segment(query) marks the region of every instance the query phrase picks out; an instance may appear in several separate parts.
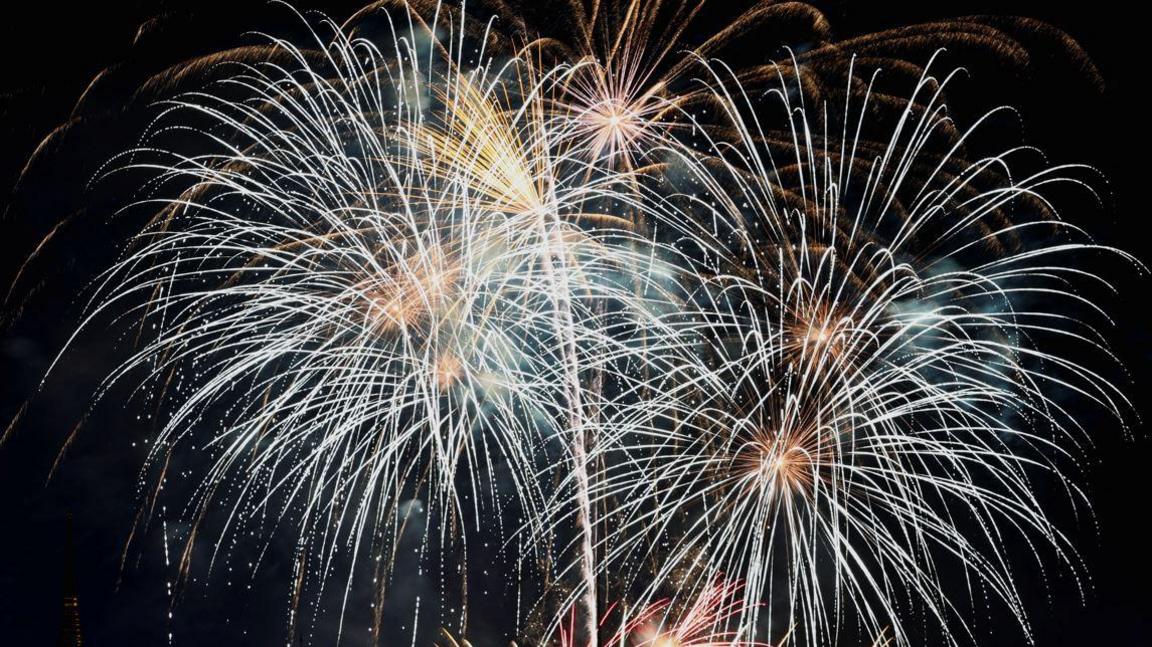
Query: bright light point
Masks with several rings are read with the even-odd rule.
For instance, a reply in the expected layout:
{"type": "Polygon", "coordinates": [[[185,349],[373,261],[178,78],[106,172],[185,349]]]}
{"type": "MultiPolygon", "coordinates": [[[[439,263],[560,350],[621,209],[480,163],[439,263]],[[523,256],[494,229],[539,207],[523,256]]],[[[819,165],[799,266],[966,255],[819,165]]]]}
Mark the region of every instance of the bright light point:
{"type": "MultiPolygon", "coordinates": [[[[596,618],[599,609],[636,609],[626,635],[603,645],[738,645],[780,609],[780,627],[797,626],[796,647],[826,644],[843,618],[869,630],[910,620],[898,600],[914,593],[931,613],[953,608],[936,572],[935,555],[953,555],[991,597],[1021,606],[993,533],[965,533],[970,528],[1032,529],[1063,552],[1028,486],[1034,460],[1014,448],[1042,451],[1079,425],[1062,391],[1083,393],[1115,414],[1125,396],[1094,371],[1040,345],[1058,333],[1103,347],[1048,302],[1092,303],[1070,285],[1091,272],[1055,262],[1092,245],[1012,234],[1048,221],[1033,190],[1060,175],[1007,173],[1007,159],[972,166],[943,106],[943,82],[918,84],[916,119],[868,124],[868,84],[852,84],[825,103],[781,71],[779,92],[743,91],[740,74],[704,74],[706,88],[681,96],[681,82],[654,85],[629,36],[606,63],[537,69],[538,58],[463,69],[455,48],[423,33],[420,46],[362,47],[339,30],[319,70],[305,54],[234,78],[257,97],[192,93],[149,128],[159,134],[207,128],[202,157],[144,147],[129,157],[161,177],[138,210],[160,202],[163,227],[147,229],[101,283],[91,314],[149,298],[140,315],[141,344],[112,379],[144,372],[159,435],[143,440],[160,494],[168,464],[206,466],[179,476],[213,493],[238,521],[229,552],[266,529],[269,504],[284,510],[284,527],[301,537],[298,588],[323,586],[337,549],[380,543],[377,562],[412,558],[417,577],[439,567],[442,592],[475,572],[460,549],[523,527],[498,555],[509,563],[555,551],[566,589],[585,592],[571,616],[572,636],[592,636],[619,617],[596,618]],[[721,572],[745,585],[704,584],[721,572]],[[839,611],[851,599],[858,618],[839,611]]],[[[525,594],[542,591],[524,571],[525,594]]]]}
{"type": "Polygon", "coordinates": [[[435,368],[435,376],[438,387],[442,390],[449,388],[463,375],[463,368],[460,361],[456,356],[449,353],[444,353],[437,360],[435,368]]]}

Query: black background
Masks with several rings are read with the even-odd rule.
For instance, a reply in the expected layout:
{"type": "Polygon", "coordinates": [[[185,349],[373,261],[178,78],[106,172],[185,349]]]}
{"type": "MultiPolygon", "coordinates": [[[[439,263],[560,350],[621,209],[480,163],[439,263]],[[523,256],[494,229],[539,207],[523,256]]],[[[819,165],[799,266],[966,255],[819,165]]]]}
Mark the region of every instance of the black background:
{"type": "MultiPolygon", "coordinates": [[[[178,645],[282,645],[285,599],[276,585],[288,566],[273,562],[258,577],[253,594],[224,574],[210,586],[192,587],[169,623],[162,536],[154,532],[121,570],[121,552],[136,509],[135,478],[143,453],[144,425],[134,411],[105,406],[94,410],[54,478],[46,484],[53,460],[76,423],[86,415],[92,387],[113,362],[106,343],[80,346],[34,401],[0,454],[0,645],[50,645],[58,632],[64,511],[76,513],[79,592],[87,646],[163,645],[171,627],[178,645]]],[[[6,208],[0,226],[0,277],[5,288],[39,237],[80,204],[92,166],[108,157],[100,142],[130,142],[106,131],[69,139],[61,154],[69,159],[38,166],[26,186],[12,188],[19,171],[43,136],[68,119],[73,105],[92,77],[111,64],[140,65],[130,44],[140,22],[166,12],[190,16],[163,31],[158,49],[173,58],[244,42],[239,35],[253,28],[273,29],[286,12],[261,2],[169,2],[29,3],[4,9],[0,39],[0,201],[6,208]]],[[[1103,242],[1121,245],[1148,263],[1146,167],[1146,77],[1142,20],[1114,2],[1066,3],[1035,1],[904,3],[886,0],[842,2],[822,6],[840,37],[939,18],[981,13],[1030,16],[1052,23],[1079,41],[1099,67],[1106,86],[1102,95],[1076,85],[1021,89],[1007,100],[1021,104],[1028,141],[1042,146],[1055,161],[1085,161],[1104,171],[1105,206],[1072,216],[1103,242]]],[[[1147,281],[1132,271],[1111,274],[1123,296],[1107,303],[1118,324],[1108,335],[1132,374],[1120,378],[1136,404],[1130,437],[1109,419],[1089,420],[1094,449],[1079,481],[1085,485],[1093,511],[1066,525],[1088,564],[1083,603],[1073,579],[1055,574],[1045,587],[1026,583],[1037,646],[1152,645],[1152,570],[1148,523],[1152,446],[1140,414],[1151,414],[1147,281]]],[[[19,290],[42,286],[0,339],[0,430],[34,390],[80,308],[74,297],[86,277],[115,251],[110,228],[85,225],[73,230],[19,290]]],[[[1024,642],[1017,627],[977,621],[981,645],[1016,645],[1024,642]]],[[[357,6],[355,2],[297,2],[341,18],[357,6]]],[[[358,628],[346,644],[363,644],[358,628]]]]}

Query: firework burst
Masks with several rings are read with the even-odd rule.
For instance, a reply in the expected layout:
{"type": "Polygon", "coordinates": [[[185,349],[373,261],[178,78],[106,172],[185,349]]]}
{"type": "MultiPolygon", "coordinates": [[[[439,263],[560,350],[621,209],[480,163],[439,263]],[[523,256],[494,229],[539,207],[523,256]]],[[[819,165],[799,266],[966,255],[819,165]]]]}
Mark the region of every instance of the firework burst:
{"type": "MultiPolygon", "coordinates": [[[[97,285],[81,331],[110,319],[132,321],[135,350],[102,388],[142,377],[136,393],[160,418],[141,486],[150,507],[177,473],[195,483],[178,517],[187,522],[180,571],[190,573],[194,543],[213,525],[212,565],[246,534],[289,528],[298,539],[291,625],[305,586],[324,590],[339,568],[343,619],[365,562],[375,567],[375,638],[381,638],[383,600],[404,538],[415,538],[417,561],[456,571],[458,613],[444,624],[462,635],[468,628],[467,562],[478,538],[495,538],[517,588],[526,568],[532,579],[534,632],[567,646],[702,647],[829,643],[858,634],[909,644],[911,623],[936,625],[950,644],[964,637],[956,621],[977,597],[998,599],[1030,631],[1006,543],[1010,537],[1079,573],[1076,549],[1039,506],[1033,482],[1056,478],[1085,441],[1073,397],[1119,416],[1128,404],[1117,388],[1067,347],[1107,356],[1090,293],[1109,283],[1083,261],[1089,256],[1132,258],[1095,243],[1060,217],[1045,195],[1060,186],[1084,187],[1082,167],[1058,166],[1022,173],[1034,151],[1023,147],[968,160],[970,137],[945,114],[945,80],[924,73],[907,99],[874,94],[828,43],[769,66],[734,71],[711,57],[771,19],[801,20],[825,36],[822,15],[793,3],[761,2],[686,54],[677,46],[703,5],[683,2],[574,3],[572,39],[539,37],[521,23],[506,37],[439,5],[384,1],[342,25],[323,23],[305,48],[277,38],[230,63],[213,57],[210,86],[164,101],[141,146],[111,162],[112,173],[147,173],[141,199],[127,211],[149,213],[148,223],[97,285]],[[894,124],[868,124],[875,103],[896,107],[894,124]],[[944,581],[967,581],[967,596],[949,590],[944,581]]],[[[966,22],[956,38],[990,37],[985,27],[966,22]]],[[[855,44],[874,54],[884,38],[855,44]]]]}
{"type": "Polygon", "coordinates": [[[623,428],[648,430],[603,442],[595,498],[607,507],[616,530],[599,545],[607,568],[626,571],[625,584],[646,600],[670,586],[694,592],[724,572],[746,580],[753,601],[741,613],[738,637],[789,635],[791,643],[826,644],[837,640],[846,619],[874,637],[890,626],[895,643],[906,644],[905,621],[915,615],[933,619],[950,643],[961,606],[941,582],[945,569],[960,569],[977,590],[1006,604],[1027,634],[1028,626],[1004,540],[1021,535],[1039,558],[1045,551],[1076,571],[1079,565],[1074,546],[1050,521],[1033,495],[1036,478],[1061,479],[1061,456],[1078,451],[1085,437],[1064,400],[1072,392],[1118,416],[1128,403],[1104,377],[1073,359],[1046,351],[1041,340],[1064,339],[1106,355],[1099,333],[1073,315],[1084,300],[1075,286],[1108,285],[1077,261],[1089,255],[1131,257],[1093,243],[1059,217],[1040,192],[1059,183],[1079,184],[1076,167],[1053,167],[1020,176],[1009,171],[1028,149],[1017,149],[969,163],[959,157],[968,132],[955,142],[940,98],[947,82],[924,76],[887,144],[875,150],[857,140],[865,107],[845,105],[841,132],[813,131],[807,118],[814,109],[827,121],[830,107],[794,105],[789,97],[804,96],[784,75],[773,100],[781,102],[789,127],[768,132],[759,119],[768,111],[741,94],[737,80],[717,68],[714,88],[740,136],[740,145],[714,144],[711,156],[681,155],[681,167],[693,191],[680,197],[691,207],[680,230],[697,250],[698,276],[708,279],[693,301],[700,310],[684,333],[701,339],[696,365],[660,379],[623,428]]]}
{"type": "MultiPolygon", "coordinates": [[[[639,344],[635,330],[657,337],[672,298],[656,246],[632,234],[625,221],[599,209],[636,203],[623,177],[596,171],[557,144],[563,137],[536,95],[550,80],[515,61],[497,69],[463,66],[454,49],[433,41],[425,30],[395,35],[395,56],[335,29],[323,68],[289,42],[276,41],[295,64],[239,65],[211,90],[168,101],[153,136],[189,127],[211,152],[183,156],[154,145],[135,151],[119,171],[148,170],[150,195],[134,206],[158,212],[121,261],[102,278],[88,321],[116,312],[138,318],[144,343],[109,380],[110,385],[142,371],[147,400],[167,411],[149,459],[162,486],[172,455],[202,450],[212,457],[187,509],[192,523],[183,571],[200,523],[214,505],[231,507],[217,544],[250,525],[297,525],[304,572],[323,586],[338,551],[394,557],[397,538],[410,526],[424,527],[424,545],[455,544],[467,553],[466,532],[515,515],[530,527],[538,524],[557,444],[582,467],[585,436],[596,432],[600,393],[585,384],[588,374],[612,374],[614,388],[623,390],[657,344],[639,344]]],[[[345,604],[352,589],[353,571],[346,576],[345,604]]]]}

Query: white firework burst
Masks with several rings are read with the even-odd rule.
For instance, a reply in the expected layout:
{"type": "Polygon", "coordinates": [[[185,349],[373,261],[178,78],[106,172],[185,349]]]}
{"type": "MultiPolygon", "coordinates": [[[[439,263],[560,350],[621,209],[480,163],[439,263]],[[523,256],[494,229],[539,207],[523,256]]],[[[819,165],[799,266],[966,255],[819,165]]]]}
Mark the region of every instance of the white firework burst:
{"type": "MultiPolygon", "coordinates": [[[[185,513],[191,524],[183,570],[202,521],[215,507],[227,510],[214,555],[251,524],[297,528],[300,580],[326,581],[338,552],[392,557],[405,526],[427,523],[421,546],[451,545],[466,557],[468,528],[503,534],[502,523],[537,527],[552,496],[544,490],[558,468],[584,465],[583,449],[597,430],[604,391],[627,392],[635,374],[661,371],[664,319],[676,304],[673,275],[660,259],[667,253],[635,232],[629,216],[644,209],[627,174],[593,168],[544,98],[567,70],[538,71],[521,59],[495,65],[481,52],[465,63],[461,41],[435,39],[440,24],[394,30],[390,51],[335,27],[310,50],[273,40],[289,63],[238,63],[211,88],[166,102],[147,145],[132,152],[116,171],[149,171],[148,196],[132,207],[157,213],[121,260],[102,279],[82,330],[109,314],[137,319],[143,333],[141,347],[107,380],[109,385],[143,373],[141,388],[165,413],[148,462],[160,488],[172,456],[197,451],[210,457],[185,513]],[[190,155],[155,144],[173,131],[207,152],[190,155]]],[[[587,483],[581,483],[575,509],[587,519],[587,483]]],[[[345,606],[352,589],[354,568],[345,576],[345,606]]],[[[590,556],[577,560],[591,576],[590,556]]]]}
{"type": "MultiPolygon", "coordinates": [[[[117,172],[147,172],[144,197],[130,208],[151,217],[120,261],[101,278],[81,331],[111,317],[136,323],[140,343],[104,388],[142,375],[138,393],[162,414],[143,480],[160,492],[171,469],[194,473],[182,570],[187,573],[198,532],[213,524],[213,563],[240,533],[285,526],[298,533],[296,587],[325,585],[341,563],[345,612],[362,562],[373,563],[384,588],[403,535],[415,526],[421,553],[466,560],[472,536],[495,536],[515,547],[511,572],[545,553],[564,603],[546,611],[541,635],[595,644],[608,595],[629,601],[613,643],[743,645],[782,638],[807,645],[836,641],[847,624],[906,645],[906,623],[924,616],[956,643],[962,603],[943,581],[968,581],[968,597],[997,597],[1029,632],[1007,547],[1009,537],[1078,571],[1076,550],[1040,507],[1033,481],[1056,478],[1085,437],[1069,395],[1119,415],[1127,402],[1106,377],[1061,347],[1108,355],[1087,290],[1109,285],[1083,257],[1131,257],[1090,241],[1043,197],[1050,186],[1083,184],[1071,165],[1016,175],[1025,147],[970,161],[964,157],[971,131],[958,131],[944,110],[944,81],[924,75],[895,124],[877,141],[866,94],[850,87],[843,106],[806,105],[800,61],[786,62],[767,100],[748,96],[739,79],[763,82],[766,68],[744,78],[716,62],[672,54],[669,42],[645,54],[656,20],[629,1],[622,25],[641,25],[636,36],[612,35],[611,56],[546,67],[540,48],[498,58],[483,49],[489,35],[425,2],[415,11],[390,1],[377,4],[386,36],[369,40],[354,26],[325,23],[306,49],[276,38],[255,60],[228,64],[213,86],[166,101],[142,146],[112,163],[117,172]],[[703,69],[711,81],[680,91],[688,69],[703,69]],[[705,104],[720,110],[704,119],[688,112],[705,104]]],[[[759,19],[758,8],[697,49],[705,54],[759,19]]],[[[461,591],[455,629],[467,629],[467,591],[461,591]]]]}
{"type": "MultiPolygon", "coordinates": [[[[1055,184],[1083,185],[1076,166],[1056,166],[1015,178],[1011,168],[1031,151],[1021,147],[969,163],[961,155],[972,131],[958,132],[945,113],[942,82],[925,75],[886,140],[870,143],[867,105],[805,106],[801,80],[782,76],[767,105],[741,93],[738,82],[715,63],[713,91],[736,132],[730,141],[713,140],[705,155],[669,149],[687,182],[680,236],[696,248],[697,274],[706,285],[694,298],[695,318],[679,334],[700,340],[695,365],[653,381],[651,400],[634,403],[616,438],[599,443],[593,500],[611,518],[598,549],[604,567],[642,602],[672,592],[690,597],[721,575],[746,581],[749,602],[737,621],[738,636],[814,644],[836,643],[845,624],[907,644],[906,625],[927,618],[952,643],[968,633],[957,595],[942,582],[967,579],[969,596],[998,598],[1029,632],[1008,546],[1015,540],[1078,570],[1075,546],[1049,519],[1034,492],[1036,478],[1062,480],[1061,465],[1081,448],[1085,435],[1066,399],[1073,394],[1119,416],[1128,402],[1103,375],[1052,348],[1081,347],[1093,355],[1109,354],[1096,330],[1073,313],[1098,310],[1081,291],[1109,285],[1084,260],[1090,256],[1132,257],[1096,244],[1059,216],[1041,192],[1055,184]],[[780,123],[766,123],[768,113],[785,115],[780,123]]],[[[1067,491],[1078,502],[1083,495],[1069,483],[1067,491]]]]}

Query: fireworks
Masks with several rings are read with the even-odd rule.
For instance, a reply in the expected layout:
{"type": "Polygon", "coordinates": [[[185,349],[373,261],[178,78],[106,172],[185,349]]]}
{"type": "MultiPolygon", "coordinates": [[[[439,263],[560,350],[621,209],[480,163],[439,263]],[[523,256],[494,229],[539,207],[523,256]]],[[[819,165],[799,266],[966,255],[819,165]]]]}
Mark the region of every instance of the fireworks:
{"type": "Polygon", "coordinates": [[[663,386],[663,397],[637,404],[627,428],[648,431],[601,445],[607,472],[595,479],[598,499],[612,502],[617,531],[603,541],[606,563],[639,563],[657,542],[665,545],[654,573],[643,570],[626,576],[643,590],[638,599],[656,596],[680,570],[681,587],[693,591],[721,573],[737,574],[773,606],[748,605],[741,617],[744,635],[790,633],[790,643],[833,643],[846,616],[876,636],[889,626],[897,643],[906,641],[904,616],[913,610],[939,623],[950,642],[950,617],[958,608],[938,575],[950,560],[1027,624],[1002,538],[1019,533],[1075,570],[1075,548],[1048,519],[1034,498],[1031,483],[1038,473],[1060,474],[1053,450],[1078,444],[1081,430],[1065,405],[1051,394],[1073,390],[1118,416],[1127,403],[1110,383],[1087,368],[1037,347],[1035,339],[1062,336],[1098,350],[1098,335],[1064,315],[1080,297],[1071,285],[1104,280],[1069,262],[1076,256],[1123,253],[1091,244],[1058,218],[1038,192],[1048,183],[1075,182],[1072,168],[1050,168],[1009,181],[1015,150],[968,165],[951,159],[961,145],[939,135],[944,117],[939,82],[926,76],[881,156],[862,160],[855,152],[861,117],[846,109],[843,139],[817,138],[786,86],[774,95],[793,119],[783,142],[742,115],[763,113],[743,99],[723,100],[743,140],[702,163],[696,155],[681,160],[709,199],[692,201],[713,225],[694,241],[713,288],[701,293],[696,328],[705,342],[693,379],[663,386]],[[1021,231],[1034,227],[1072,236],[1030,243],[1021,231]],[[944,156],[931,155],[937,136],[944,139],[944,156]],[[1009,220],[1007,210],[1024,203],[1009,220]]]}
{"type": "MultiPolygon", "coordinates": [[[[764,644],[744,641],[735,634],[722,629],[725,623],[742,612],[745,603],[741,596],[743,587],[740,583],[718,579],[713,584],[705,588],[698,598],[677,605],[673,599],[663,599],[638,609],[629,609],[619,603],[611,605],[599,628],[603,630],[610,620],[615,620],[619,627],[604,640],[604,644],[619,647],[768,647],[764,644]]],[[[555,639],[546,643],[557,647],[574,647],[581,644],[577,637],[575,607],[556,631],[555,639]]],[[[457,641],[447,632],[443,632],[450,647],[469,647],[466,641],[457,641]]]]}
{"type": "MultiPolygon", "coordinates": [[[[140,344],[107,383],[143,376],[138,397],[163,415],[145,475],[157,497],[175,463],[200,469],[182,517],[190,522],[181,570],[191,569],[191,547],[213,523],[214,562],[227,541],[253,529],[286,526],[299,538],[294,600],[305,586],[325,587],[339,555],[348,556],[341,618],[357,585],[357,563],[378,562],[375,588],[386,589],[402,538],[415,528],[421,561],[432,552],[464,574],[472,536],[496,537],[513,554],[505,568],[533,596],[534,633],[561,643],[656,647],[833,643],[851,627],[907,645],[911,624],[937,625],[946,641],[959,642],[965,591],[950,591],[942,572],[954,570],[1029,628],[1004,539],[1016,535],[1038,555],[1078,569],[1076,549],[1038,506],[1032,482],[1061,475],[1061,459],[1083,441],[1070,393],[1119,417],[1127,402],[1100,372],[1050,348],[1106,349],[1100,335],[1076,313],[1095,308],[1087,290],[1108,283],[1080,260],[1090,255],[1126,257],[1061,220],[1043,192],[1055,184],[1084,185],[1078,167],[1056,166],[1019,174],[1023,148],[969,161],[963,156],[970,136],[946,118],[943,81],[924,73],[891,126],[866,124],[872,95],[822,47],[769,68],[734,71],[710,56],[781,11],[765,2],[683,56],[674,45],[701,9],[689,3],[593,7],[573,42],[527,38],[495,54],[484,44],[505,39],[438,4],[410,8],[382,2],[386,38],[325,24],[310,49],[273,39],[268,60],[237,61],[209,87],[165,101],[143,145],[111,163],[116,172],[149,174],[136,209],[152,215],[119,262],[100,278],[82,330],[107,317],[131,319],[140,344]],[[811,74],[845,81],[832,102],[812,102],[811,74]],[[620,31],[606,41],[602,21],[620,31]]],[[[451,630],[466,634],[468,583],[461,581],[451,630]]]]}
{"type": "MultiPolygon", "coordinates": [[[[223,502],[234,510],[223,532],[250,519],[292,519],[298,522],[302,553],[322,558],[343,545],[386,554],[395,547],[385,539],[419,517],[440,523],[424,532],[466,545],[464,529],[504,518],[507,504],[530,521],[539,516],[548,455],[534,455],[558,436],[595,431],[589,412],[598,398],[579,379],[590,371],[613,371],[623,358],[644,361],[628,330],[661,326],[659,312],[670,300],[652,278],[659,273],[655,247],[594,213],[593,207],[618,200],[613,177],[589,178],[582,164],[552,149],[553,133],[529,95],[511,99],[493,79],[516,69],[460,71],[452,52],[435,70],[389,66],[369,43],[339,38],[333,43],[332,78],[317,78],[303,53],[284,41],[277,44],[295,55],[297,68],[243,65],[219,90],[175,100],[167,108],[170,120],[206,120],[202,134],[214,143],[228,141],[219,153],[156,163],[157,186],[186,185],[177,199],[144,199],[161,211],[124,259],[107,274],[91,316],[126,303],[140,309],[151,339],[111,378],[113,382],[138,369],[148,374],[155,397],[177,402],[154,445],[152,461],[160,471],[185,444],[207,448],[214,460],[192,502],[194,520],[223,502]],[[236,103],[222,96],[235,85],[260,92],[256,103],[236,103]],[[427,118],[418,105],[431,100],[442,102],[444,119],[427,118]],[[415,81],[416,87],[381,78],[386,72],[415,81]],[[650,277],[639,294],[628,276],[650,277]]],[[[413,49],[407,61],[425,58],[413,49]]]]}

